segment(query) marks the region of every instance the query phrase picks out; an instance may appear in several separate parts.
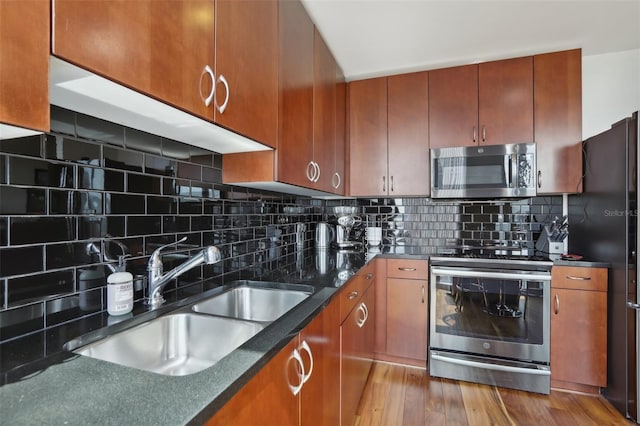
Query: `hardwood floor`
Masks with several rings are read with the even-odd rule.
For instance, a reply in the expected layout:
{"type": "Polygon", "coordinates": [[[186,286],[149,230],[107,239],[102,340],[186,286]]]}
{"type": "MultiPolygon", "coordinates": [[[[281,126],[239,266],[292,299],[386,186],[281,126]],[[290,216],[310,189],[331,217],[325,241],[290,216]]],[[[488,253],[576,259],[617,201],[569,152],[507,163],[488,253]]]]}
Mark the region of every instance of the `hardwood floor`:
{"type": "Polygon", "coordinates": [[[359,406],[354,426],[411,426],[432,425],[445,426],[472,425],[537,425],[578,426],[632,425],[602,397],[551,390],[550,396],[490,386],[437,378],[430,378],[426,370],[393,364],[376,362],[373,367],[359,406]]]}

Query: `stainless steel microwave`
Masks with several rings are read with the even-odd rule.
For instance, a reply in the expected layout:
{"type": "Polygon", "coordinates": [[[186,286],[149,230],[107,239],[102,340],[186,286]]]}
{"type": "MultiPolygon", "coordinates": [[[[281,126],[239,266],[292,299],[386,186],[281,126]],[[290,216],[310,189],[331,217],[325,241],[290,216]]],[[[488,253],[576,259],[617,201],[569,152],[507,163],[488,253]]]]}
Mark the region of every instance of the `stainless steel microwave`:
{"type": "Polygon", "coordinates": [[[537,195],[535,180],[536,170],[536,144],[532,142],[515,144],[461,147],[431,148],[431,198],[492,198],[515,197],[529,197],[537,195]]]}

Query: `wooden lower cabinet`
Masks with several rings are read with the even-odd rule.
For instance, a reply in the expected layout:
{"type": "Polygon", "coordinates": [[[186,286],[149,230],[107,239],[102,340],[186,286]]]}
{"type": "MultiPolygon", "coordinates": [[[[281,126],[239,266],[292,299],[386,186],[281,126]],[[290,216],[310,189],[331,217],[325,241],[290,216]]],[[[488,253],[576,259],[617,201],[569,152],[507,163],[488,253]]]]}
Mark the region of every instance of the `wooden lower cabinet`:
{"type": "Polygon", "coordinates": [[[585,392],[598,393],[598,388],[607,386],[607,268],[589,268],[554,266],[552,270],[551,297],[551,387],[576,390],[585,392]]]}
{"type": "Polygon", "coordinates": [[[299,344],[297,336],[284,348],[240,391],[205,424],[209,426],[220,426],[249,425],[258,423],[264,426],[291,426],[299,424],[299,396],[294,394],[289,386],[294,386],[300,382],[295,362],[292,357],[299,344]]]}
{"type": "Polygon", "coordinates": [[[427,359],[427,328],[428,306],[427,300],[428,288],[428,280],[413,280],[393,278],[387,278],[387,314],[386,353],[391,356],[407,359],[407,363],[424,367],[427,359]]]}
{"type": "Polygon", "coordinates": [[[344,426],[353,425],[358,405],[369,375],[373,360],[374,352],[374,339],[375,297],[374,286],[370,286],[343,322],[340,328],[341,340],[341,393],[340,425],[344,426]]]}

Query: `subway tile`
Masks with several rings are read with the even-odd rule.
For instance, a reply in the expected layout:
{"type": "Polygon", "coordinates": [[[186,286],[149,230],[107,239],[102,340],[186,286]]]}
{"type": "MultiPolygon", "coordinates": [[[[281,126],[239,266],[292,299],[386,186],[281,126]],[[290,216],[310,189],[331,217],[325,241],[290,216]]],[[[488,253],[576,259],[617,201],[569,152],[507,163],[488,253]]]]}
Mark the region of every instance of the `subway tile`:
{"type": "Polygon", "coordinates": [[[73,292],[74,288],[73,281],[73,274],[72,270],[65,270],[17,278],[9,278],[7,281],[8,306],[14,306],[32,300],[42,299],[49,296],[60,295],[73,292]]]}
{"type": "Polygon", "coordinates": [[[109,193],[105,195],[105,214],[145,214],[145,197],[141,195],[134,195],[109,193]]]}
{"type": "Polygon", "coordinates": [[[46,214],[46,193],[45,189],[39,188],[29,188],[6,186],[0,187],[0,214],[9,215],[42,215],[46,214]]]}
{"type": "Polygon", "coordinates": [[[76,238],[76,219],[72,217],[48,217],[28,218],[14,217],[10,219],[10,244],[15,245],[54,242],[73,240],[76,238]]]}
{"type": "Polygon", "coordinates": [[[171,233],[190,232],[190,222],[189,217],[183,216],[163,216],[163,233],[171,233]]]}
{"type": "Polygon", "coordinates": [[[127,192],[131,193],[152,194],[161,194],[161,178],[157,177],[140,174],[132,173],[127,173],[127,192]]]}
{"type": "Polygon", "coordinates": [[[161,145],[161,137],[135,129],[129,128],[125,128],[125,144],[126,148],[133,149],[147,153],[160,155],[162,150],[161,145]]]}
{"type": "Polygon", "coordinates": [[[223,201],[221,200],[217,201],[208,200],[204,201],[204,214],[210,214],[215,215],[222,214],[223,212],[223,201]]]}
{"type": "Polygon", "coordinates": [[[43,160],[9,157],[9,183],[13,185],[46,186],[64,188],[74,188],[74,166],[63,164],[50,162],[43,160]]]}
{"type": "Polygon", "coordinates": [[[79,243],[73,243],[53,244],[45,246],[46,269],[49,270],[66,268],[76,266],[80,266],[92,263],[94,261],[94,257],[87,252],[87,246],[86,242],[81,242],[79,243]]]}
{"type": "Polygon", "coordinates": [[[220,154],[215,154],[213,158],[213,166],[214,168],[222,170],[223,166],[223,156],[220,154]]]}
{"type": "Polygon", "coordinates": [[[194,231],[213,230],[213,218],[210,216],[195,216],[191,218],[191,230],[194,231]]]}
{"type": "Polygon", "coordinates": [[[45,157],[49,159],[64,161],[80,162],[78,163],[99,165],[101,150],[100,145],[94,143],[81,141],[76,139],[73,139],[59,135],[55,136],[51,135],[47,135],[45,141],[45,157]]]}
{"type": "Polygon", "coordinates": [[[108,168],[139,172],[143,172],[143,154],[133,151],[121,149],[109,146],[103,146],[104,166],[108,168]]]}
{"type": "Polygon", "coordinates": [[[172,140],[162,138],[162,155],[166,157],[172,158],[178,160],[188,161],[191,156],[191,147],[186,144],[172,140]]]}
{"type": "Polygon", "coordinates": [[[193,198],[180,198],[179,201],[178,210],[179,214],[203,214],[203,203],[201,199],[193,198]]]}
{"type": "Polygon", "coordinates": [[[4,156],[5,155],[0,155],[0,184],[7,184],[8,182],[7,170],[8,157],[4,156]]]}
{"type": "Polygon", "coordinates": [[[161,246],[166,245],[172,243],[176,241],[175,235],[162,235],[148,236],[144,237],[144,255],[149,255],[156,249],[161,246]]]}
{"type": "MultiPolygon", "coordinates": [[[[121,238],[105,240],[105,246],[113,259],[117,259],[117,257],[122,251],[123,246],[125,249],[125,253],[131,255],[132,257],[145,256],[144,247],[144,236],[135,237],[121,238]]],[[[127,269],[129,269],[132,263],[141,261],[141,259],[135,259],[127,261],[127,269]]],[[[144,264],[146,268],[146,262],[144,264]]]]}
{"type": "Polygon", "coordinates": [[[102,141],[113,145],[124,146],[124,128],[117,124],[89,116],[81,113],[76,113],[76,125],[77,137],[89,140],[102,141]]]}
{"type": "Polygon", "coordinates": [[[102,309],[102,289],[95,289],[93,290],[83,291],[77,294],[67,296],[60,298],[53,299],[45,301],[45,310],[47,327],[58,325],[88,314],[100,312],[102,309]]]}
{"type": "Polygon", "coordinates": [[[202,167],[198,165],[182,162],[177,162],[177,177],[183,179],[202,180],[202,167]]]}
{"type": "Polygon", "coordinates": [[[149,196],[147,199],[147,214],[169,214],[173,212],[177,211],[177,200],[171,197],[160,197],[149,196]]]}
{"type": "Polygon", "coordinates": [[[216,198],[216,191],[213,185],[205,183],[192,182],[191,187],[191,196],[193,197],[208,198],[206,199],[216,198]]]}
{"type": "Polygon", "coordinates": [[[78,239],[86,239],[99,238],[104,237],[107,232],[107,223],[109,219],[105,216],[91,216],[87,217],[78,217],[78,239]]]}
{"type": "Polygon", "coordinates": [[[173,160],[157,156],[149,155],[145,155],[145,173],[172,177],[176,176],[177,162],[173,160]]]}
{"type": "MultiPolygon", "coordinates": [[[[29,305],[7,310],[0,312],[0,341],[4,341],[44,329],[44,309],[43,302],[29,305]]],[[[11,356],[9,357],[3,356],[3,368],[8,363],[13,363],[19,365],[18,360],[23,362],[31,355],[37,359],[41,357],[41,353],[37,350],[33,351],[33,346],[29,348],[22,348],[17,357],[11,356]]],[[[37,338],[30,338],[29,343],[37,348],[42,347],[37,338]]],[[[3,355],[7,349],[5,345],[0,345],[3,355]]]]}
{"type": "Polygon", "coordinates": [[[16,275],[28,274],[43,271],[43,250],[42,246],[30,246],[32,247],[4,248],[0,248],[0,277],[4,277],[16,275]]]}
{"type": "Polygon", "coordinates": [[[10,220],[6,217],[0,217],[0,246],[7,246],[8,244],[8,220],[10,220]]]}
{"type": "Polygon", "coordinates": [[[0,140],[0,152],[10,154],[14,154],[26,156],[37,157],[41,157],[41,145],[42,135],[33,135],[35,136],[30,136],[12,139],[0,140]]]}
{"type": "Polygon", "coordinates": [[[127,216],[127,236],[132,236],[154,234],[160,234],[162,231],[162,221],[161,216],[127,216]]]}
{"type": "Polygon", "coordinates": [[[185,236],[187,236],[187,240],[182,244],[184,244],[192,246],[201,247],[203,246],[203,237],[201,232],[192,232],[185,235],[180,235],[181,238],[185,236]]]}
{"type": "Polygon", "coordinates": [[[190,181],[181,179],[163,178],[163,184],[162,182],[163,190],[162,195],[175,195],[190,196],[190,181]]]}
{"type": "Polygon", "coordinates": [[[78,188],[83,189],[106,190],[104,191],[123,192],[125,189],[124,182],[125,174],[121,172],[112,170],[107,170],[94,167],[90,167],[78,166],[78,188]]]}
{"type": "Polygon", "coordinates": [[[60,133],[75,136],[76,132],[76,128],[75,124],[76,118],[76,113],[72,111],[52,105],[50,111],[50,121],[51,131],[55,133],[60,133]]]}

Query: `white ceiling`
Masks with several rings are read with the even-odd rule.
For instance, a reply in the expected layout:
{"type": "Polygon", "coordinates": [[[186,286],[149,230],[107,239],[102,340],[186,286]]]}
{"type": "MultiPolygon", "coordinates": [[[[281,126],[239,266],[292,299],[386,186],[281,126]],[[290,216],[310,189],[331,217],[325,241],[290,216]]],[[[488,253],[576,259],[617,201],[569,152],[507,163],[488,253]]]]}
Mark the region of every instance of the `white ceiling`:
{"type": "Polygon", "coordinates": [[[587,56],[640,48],[640,0],[568,0],[562,1],[540,0],[506,0],[498,1],[476,0],[301,0],[329,46],[348,81],[384,75],[437,68],[574,48],[583,48],[583,56],[587,56]]]}

